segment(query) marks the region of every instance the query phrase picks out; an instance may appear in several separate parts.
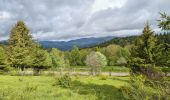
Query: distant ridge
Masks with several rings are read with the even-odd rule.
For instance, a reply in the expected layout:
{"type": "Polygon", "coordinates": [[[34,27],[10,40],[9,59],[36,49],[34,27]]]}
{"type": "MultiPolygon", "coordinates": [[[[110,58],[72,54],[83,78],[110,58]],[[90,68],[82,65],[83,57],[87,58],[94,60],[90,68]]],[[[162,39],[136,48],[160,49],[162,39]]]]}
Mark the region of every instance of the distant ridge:
{"type": "MultiPolygon", "coordinates": [[[[123,46],[129,44],[133,43],[132,42],[136,37],[137,36],[121,37],[107,36],[109,37],[96,37],[84,38],[78,39],[67,41],[38,41],[42,47],[47,49],[54,48],[58,48],[59,50],[68,51],[66,50],[71,50],[74,45],[78,46],[80,48],[89,48],[98,46],[99,47],[105,47],[111,44],[115,44],[123,46]]],[[[7,44],[7,40],[3,40],[5,41],[0,41],[1,44],[7,44]]]]}
{"type": "Polygon", "coordinates": [[[83,38],[74,40],[66,41],[39,41],[39,42],[43,47],[48,49],[49,48],[57,48],[64,51],[69,50],[71,50],[74,45],[78,46],[80,48],[85,48],[93,46],[98,45],[101,43],[111,40],[113,37],[114,36],[110,36],[106,37],[97,37],[83,38]]]}

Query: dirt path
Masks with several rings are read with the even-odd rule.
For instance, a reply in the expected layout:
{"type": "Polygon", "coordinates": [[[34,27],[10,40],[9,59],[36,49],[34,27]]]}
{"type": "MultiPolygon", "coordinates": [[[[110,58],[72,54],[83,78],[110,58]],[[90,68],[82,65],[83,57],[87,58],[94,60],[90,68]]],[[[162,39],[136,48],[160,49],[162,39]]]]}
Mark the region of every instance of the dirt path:
{"type": "MultiPolygon", "coordinates": [[[[50,74],[54,74],[59,75],[69,73],[71,75],[82,75],[86,76],[91,75],[91,73],[86,71],[87,72],[74,71],[76,72],[69,72],[63,71],[65,72],[53,71],[43,71],[40,73],[46,75],[50,74]]],[[[115,76],[129,76],[129,73],[127,72],[101,72],[102,75],[115,76]]],[[[29,75],[33,74],[33,71],[23,71],[25,72],[20,72],[20,73],[29,75]]]]}

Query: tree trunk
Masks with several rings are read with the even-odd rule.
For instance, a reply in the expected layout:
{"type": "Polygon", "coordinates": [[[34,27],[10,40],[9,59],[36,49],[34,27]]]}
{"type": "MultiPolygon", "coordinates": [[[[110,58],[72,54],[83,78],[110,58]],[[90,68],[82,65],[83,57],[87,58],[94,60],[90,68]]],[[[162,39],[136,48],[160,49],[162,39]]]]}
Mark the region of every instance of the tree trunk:
{"type": "Polygon", "coordinates": [[[35,76],[39,75],[40,69],[35,67],[33,73],[34,71],[34,76],[35,76]]]}
{"type": "Polygon", "coordinates": [[[91,70],[91,75],[94,76],[94,67],[92,67],[91,70]]]}

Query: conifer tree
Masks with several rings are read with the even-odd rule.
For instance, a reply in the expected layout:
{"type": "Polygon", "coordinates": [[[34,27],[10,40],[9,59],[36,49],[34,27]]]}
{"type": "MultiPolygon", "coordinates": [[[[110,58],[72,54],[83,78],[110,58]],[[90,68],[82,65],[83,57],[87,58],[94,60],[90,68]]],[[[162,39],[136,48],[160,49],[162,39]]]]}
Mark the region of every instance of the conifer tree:
{"type": "Polygon", "coordinates": [[[1,70],[4,71],[9,71],[10,66],[9,68],[7,60],[7,55],[4,48],[0,46],[0,72],[1,70]]]}
{"type": "Polygon", "coordinates": [[[165,13],[160,13],[161,17],[161,19],[157,21],[160,23],[158,24],[159,28],[160,28],[164,31],[166,32],[170,32],[170,16],[169,16],[165,13]]]}
{"type": "Polygon", "coordinates": [[[128,63],[129,63],[131,70],[134,75],[134,73],[137,74],[143,74],[150,78],[155,78],[157,74],[154,69],[156,68],[154,68],[155,66],[155,62],[156,64],[154,57],[155,59],[155,54],[156,42],[157,40],[155,36],[153,31],[152,30],[147,23],[145,27],[144,26],[143,34],[137,38],[131,50],[131,55],[128,63]]]}
{"type": "Polygon", "coordinates": [[[157,59],[157,64],[158,62],[159,66],[166,67],[170,67],[170,16],[169,16],[165,13],[160,13],[161,17],[161,19],[157,21],[159,22],[158,24],[159,28],[161,28],[164,33],[165,34],[163,34],[158,37],[160,37],[159,41],[160,39],[159,47],[158,45],[157,52],[158,52],[157,59]]]}
{"type": "Polygon", "coordinates": [[[0,65],[3,65],[7,64],[7,56],[5,51],[3,47],[0,47],[0,65]]]}
{"type": "Polygon", "coordinates": [[[10,36],[8,42],[9,42],[9,46],[8,50],[9,61],[13,67],[18,67],[22,69],[23,70],[25,66],[28,66],[28,62],[27,61],[29,60],[32,47],[33,43],[33,41],[28,29],[24,23],[23,21],[18,21],[14,27],[12,29],[10,33],[10,36]]]}

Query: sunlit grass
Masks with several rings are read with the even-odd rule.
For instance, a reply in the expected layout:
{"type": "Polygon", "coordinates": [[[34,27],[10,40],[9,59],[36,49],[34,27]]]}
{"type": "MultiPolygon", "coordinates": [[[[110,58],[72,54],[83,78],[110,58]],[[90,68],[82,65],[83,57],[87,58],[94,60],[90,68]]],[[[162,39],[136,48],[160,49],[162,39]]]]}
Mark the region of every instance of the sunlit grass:
{"type": "Polygon", "coordinates": [[[122,85],[123,86],[128,83],[129,78],[127,77],[109,77],[108,79],[104,80],[100,80],[100,78],[99,77],[81,76],[72,77],[72,81],[71,86],[70,88],[62,88],[58,86],[53,85],[55,81],[55,77],[43,76],[0,76],[0,99],[5,100],[55,100],[53,99],[62,100],[104,100],[119,100],[123,99],[121,92],[119,89],[122,85]]]}

